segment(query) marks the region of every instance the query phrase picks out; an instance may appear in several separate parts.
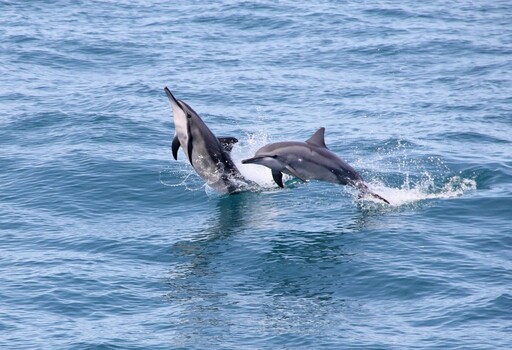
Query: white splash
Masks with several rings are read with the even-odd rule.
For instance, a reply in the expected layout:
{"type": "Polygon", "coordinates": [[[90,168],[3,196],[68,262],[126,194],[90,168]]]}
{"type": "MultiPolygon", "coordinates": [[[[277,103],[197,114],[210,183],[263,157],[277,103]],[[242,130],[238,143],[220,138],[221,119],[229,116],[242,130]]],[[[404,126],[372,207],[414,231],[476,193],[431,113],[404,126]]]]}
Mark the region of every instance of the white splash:
{"type": "MultiPolygon", "coordinates": [[[[436,187],[432,178],[429,174],[425,174],[425,178],[421,181],[417,183],[410,183],[408,179],[403,185],[398,188],[389,187],[382,183],[373,181],[368,184],[371,190],[385,198],[389,201],[391,206],[396,207],[428,199],[445,199],[462,196],[465,192],[476,190],[477,184],[474,179],[461,178],[460,176],[452,176],[442,187],[436,187]]],[[[364,199],[373,202],[381,202],[376,199],[370,197],[364,199]]]]}
{"type": "MultiPolygon", "coordinates": [[[[363,206],[387,206],[396,207],[430,199],[446,199],[461,196],[466,192],[476,190],[477,186],[476,180],[459,176],[451,176],[440,185],[439,180],[434,182],[434,175],[427,171],[423,172],[421,180],[413,181],[408,175],[408,169],[402,167],[401,172],[405,173],[404,183],[398,187],[390,187],[381,180],[370,180],[366,183],[371,190],[385,198],[390,202],[389,206],[385,204],[380,200],[370,196],[360,199],[358,191],[344,186],[345,190],[351,193],[356,203],[363,206]]],[[[242,164],[241,160],[253,157],[258,149],[271,142],[268,133],[260,131],[253,133],[246,133],[244,139],[240,139],[234,146],[231,152],[232,159],[239,170],[245,178],[254,182],[260,186],[255,191],[279,190],[272,177],[270,169],[263,166],[252,164],[242,164]]],[[[183,162],[179,169],[175,170],[166,169],[160,172],[160,181],[163,185],[174,187],[182,186],[191,191],[204,190],[209,197],[223,196],[205,184],[188,163],[183,162]]],[[[285,181],[291,178],[285,174],[285,181]]],[[[312,191],[314,186],[314,181],[311,183],[312,191]]]]}
{"type": "Polygon", "coordinates": [[[240,140],[240,142],[236,144],[231,152],[232,159],[243,176],[249,180],[253,181],[265,189],[276,188],[276,185],[272,178],[271,171],[269,168],[255,164],[242,164],[241,160],[253,157],[258,149],[271,142],[267,134],[262,132],[257,132],[250,134],[246,134],[246,140],[240,140]]]}
{"type": "MultiPolygon", "coordinates": [[[[258,132],[254,133],[246,133],[246,138],[241,140],[235,144],[231,152],[232,159],[242,175],[247,179],[253,181],[262,188],[255,188],[254,191],[278,189],[271,175],[271,170],[260,165],[250,164],[242,164],[241,160],[253,157],[257,150],[270,142],[267,134],[263,132],[258,132]]],[[[160,182],[164,185],[170,187],[184,187],[188,190],[193,191],[204,189],[206,193],[209,197],[223,196],[217,192],[217,191],[205,184],[203,180],[198,176],[192,167],[188,162],[181,162],[179,168],[173,171],[169,168],[165,169],[160,172],[160,182]]]]}

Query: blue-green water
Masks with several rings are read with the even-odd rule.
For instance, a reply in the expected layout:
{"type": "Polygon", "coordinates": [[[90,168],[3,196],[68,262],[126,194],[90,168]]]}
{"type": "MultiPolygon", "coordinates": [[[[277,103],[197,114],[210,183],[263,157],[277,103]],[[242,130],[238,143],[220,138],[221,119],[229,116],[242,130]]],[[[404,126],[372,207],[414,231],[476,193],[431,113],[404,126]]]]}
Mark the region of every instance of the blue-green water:
{"type": "Polygon", "coordinates": [[[414,2],[374,1],[367,2],[221,1],[0,1],[0,349],[504,349],[512,347],[512,5],[507,1],[414,2]],[[261,192],[222,197],[205,188],[180,151],[179,162],[172,160],[170,145],[174,132],[171,109],[162,88],[167,85],[200,114],[215,134],[240,138],[232,153],[236,163],[270,141],[306,140],[318,127],[325,126],[327,146],[361,172],[373,189],[391,200],[391,206],[359,201],[349,189],[327,183],[289,181],[287,189],[278,190],[266,168],[241,165],[240,170],[266,188],[261,192]]]}

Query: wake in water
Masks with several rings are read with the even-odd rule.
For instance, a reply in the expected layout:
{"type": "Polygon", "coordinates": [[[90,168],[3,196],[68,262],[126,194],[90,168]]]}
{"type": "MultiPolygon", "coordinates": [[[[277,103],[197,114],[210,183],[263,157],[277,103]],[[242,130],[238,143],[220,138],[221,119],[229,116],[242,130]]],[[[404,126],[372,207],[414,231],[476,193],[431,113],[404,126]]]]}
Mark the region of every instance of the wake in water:
{"type": "MultiPolygon", "coordinates": [[[[435,175],[427,170],[423,170],[420,179],[412,180],[410,175],[418,165],[418,161],[408,163],[402,160],[399,164],[399,171],[404,177],[403,183],[396,187],[387,186],[384,180],[365,176],[366,182],[370,190],[380,194],[390,202],[389,206],[376,198],[369,196],[360,197],[357,191],[347,186],[342,187],[351,193],[356,203],[364,207],[397,207],[431,199],[446,199],[461,196],[465,193],[476,189],[478,183],[473,179],[454,175],[435,181],[435,175]]],[[[258,149],[271,142],[268,134],[263,132],[246,133],[245,138],[235,145],[230,153],[233,161],[243,176],[258,185],[248,190],[252,192],[273,192],[279,190],[273,179],[270,169],[256,164],[242,164],[242,160],[253,156],[258,149]]],[[[189,164],[181,163],[180,168],[176,170],[166,169],[160,173],[160,182],[166,186],[177,187],[181,186],[190,191],[204,190],[209,197],[219,197],[223,195],[206,185],[189,164]]],[[[398,142],[395,151],[403,152],[403,143],[398,142]]],[[[294,178],[284,174],[283,181],[288,182],[294,178]]],[[[392,155],[394,149],[386,149],[387,157],[392,155]]],[[[358,167],[365,166],[364,162],[358,161],[358,167]]],[[[430,157],[427,162],[430,167],[433,160],[430,157]]],[[[402,158],[407,157],[403,153],[402,158]]]]}
{"type": "MultiPolygon", "coordinates": [[[[387,169],[392,168],[391,172],[399,175],[401,179],[395,187],[380,178],[370,178],[368,185],[371,189],[379,192],[389,200],[392,207],[397,207],[431,199],[445,199],[462,196],[465,192],[476,190],[477,184],[475,179],[453,174],[452,170],[448,167],[440,157],[433,156],[413,157],[409,155],[416,149],[417,145],[400,139],[392,139],[384,142],[383,146],[376,149],[375,156],[378,160],[380,167],[386,167],[383,163],[388,163],[387,169]]],[[[362,205],[375,205],[371,199],[367,201],[362,205]]]]}
{"type": "MultiPolygon", "coordinates": [[[[426,174],[427,178],[416,183],[412,183],[408,181],[399,187],[395,188],[386,186],[384,183],[377,181],[371,181],[368,186],[373,190],[383,195],[390,202],[389,206],[397,207],[425,200],[434,199],[444,199],[458,197],[469,191],[476,190],[477,184],[474,179],[469,179],[458,176],[449,177],[444,185],[440,186],[436,186],[430,174],[426,174]]],[[[382,205],[383,202],[368,196],[363,199],[363,206],[368,205],[382,205]]]]}
{"type": "Polygon", "coordinates": [[[206,185],[193,169],[190,165],[184,163],[180,163],[180,168],[175,170],[168,168],[165,169],[160,172],[159,179],[160,183],[168,187],[183,187],[189,191],[195,191],[203,189],[207,186],[206,185]]]}

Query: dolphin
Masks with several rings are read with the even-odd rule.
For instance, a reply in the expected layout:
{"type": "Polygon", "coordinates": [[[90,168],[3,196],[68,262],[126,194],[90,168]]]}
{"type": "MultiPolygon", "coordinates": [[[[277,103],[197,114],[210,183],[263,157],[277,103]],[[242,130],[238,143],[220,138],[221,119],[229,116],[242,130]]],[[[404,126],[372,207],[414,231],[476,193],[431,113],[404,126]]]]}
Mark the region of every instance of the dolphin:
{"type": "Polygon", "coordinates": [[[258,150],[253,158],[246,159],[242,160],[242,164],[258,164],[263,165],[271,169],[273,178],[277,185],[282,188],[284,187],[282,179],[284,173],[295,177],[305,182],[309,180],[317,180],[344,185],[350,185],[356,188],[360,191],[360,196],[370,195],[389,204],[387,200],[370,190],[356,170],[329,150],[326,145],[324,138],[325,128],[321,127],[306,142],[280,142],[268,144],[258,150]]]}
{"type": "Polygon", "coordinates": [[[233,146],[238,140],[233,137],[216,137],[199,116],[188,104],[181,100],[176,99],[166,86],[164,89],[172,107],[175,130],[175,134],[172,144],[172,153],[175,160],[177,160],[178,150],[181,147],[193,168],[197,173],[209,186],[222,193],[226,194],[237,193],[245,190],[249,190],[254,184],[244,178],[231,159],[230,152],[233,146]]]}

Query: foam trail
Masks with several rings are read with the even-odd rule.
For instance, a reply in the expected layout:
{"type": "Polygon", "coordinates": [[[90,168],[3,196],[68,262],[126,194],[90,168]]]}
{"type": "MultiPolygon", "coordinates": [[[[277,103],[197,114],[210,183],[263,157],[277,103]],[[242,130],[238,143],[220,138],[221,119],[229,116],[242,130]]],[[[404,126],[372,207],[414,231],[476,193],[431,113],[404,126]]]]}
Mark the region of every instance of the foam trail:
{"type": "MultiPolygon", "coordinates": [[[[368,184],[371,190],[377,192],[389,201],[391,206],[396,207],[428,199],[446,199],[460,196],[469,191],[476,190],[477,185],[474,179],[461,178],[460,176],[451,176],[443,187],[436,189],[433,182],[430,177],[422,181],[415,184],[405,183],[399,188],[388,187],[382,183],[372,182],[368,184]]],[[[372,202],[377,202],[378,200],[370,198],[365,198],[365,201],[372,202]]]]}

